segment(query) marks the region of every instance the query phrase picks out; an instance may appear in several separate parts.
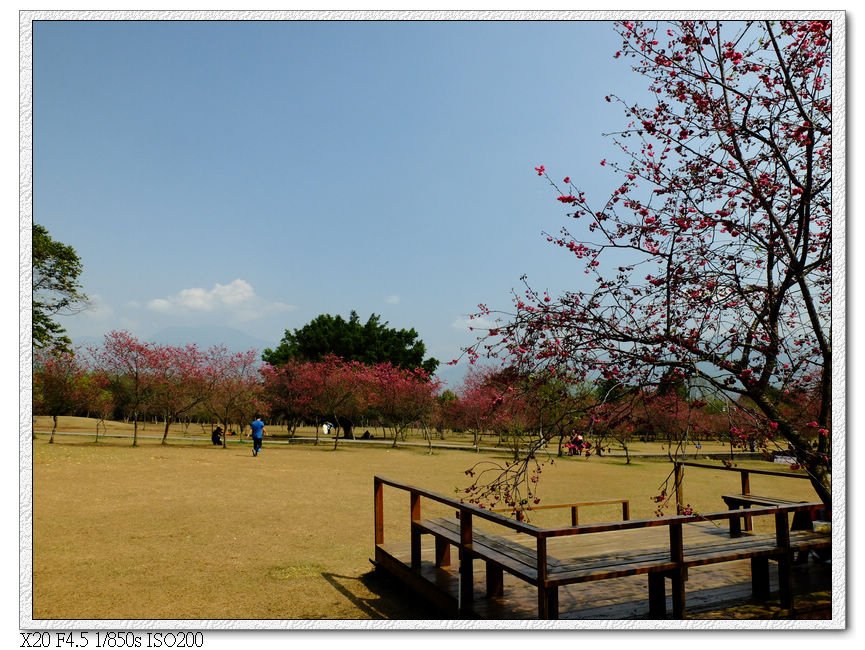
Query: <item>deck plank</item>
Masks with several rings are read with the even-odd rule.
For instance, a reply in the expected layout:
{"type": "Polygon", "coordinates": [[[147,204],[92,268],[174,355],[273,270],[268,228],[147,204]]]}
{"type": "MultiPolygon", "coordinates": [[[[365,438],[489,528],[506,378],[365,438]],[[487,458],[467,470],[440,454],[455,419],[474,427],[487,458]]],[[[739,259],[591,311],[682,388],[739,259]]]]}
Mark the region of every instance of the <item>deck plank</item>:
{"type": "MultiPolygon", "coordinates": [[[[723,563],[692,567],[689,571],[687,587],[688,595],[687,618],[700,619],[726,607],[740,607],[743,618],[776,618],[784,613],[778,603],[777,570],[770,571],[770,601],[753,601],[751,587],[751,566],[749,560],[735,560],[723,563]]],[[[605,580],[601,588],[593,581],[559,587],[559,619],[564,620],[637,620],[649,618],[647,581],[643,574],[605,580]]],[[[528,620],[537,619],[537,592],[535,587],[506,573],[504,577],[504,597],[487,599],[484,562],[475,562],[473,615],[479,619],[528,620]]],[[[645,535],[610,535],[606,541],[603,533],[584,536],[583,544],[573,543],[576,538],[564,538],[569,544],[550,539],[551,547],[559,547],[556,552],[570,552],[567,558],[596,555],[603,550],[611,563],[634,553],[636,545],[661,545],[667,542],[666,530],[648,528],[645,535]]],[[[424,535],[422,545],[422,566],[416,574],[441,595],[438,604],[444,607],[448,615],[456,617],[459,589],[458,566],[436,567],[434,563],[435,552],[433,538],[424,535]]],[[[817,618],[831,619],[831,563],[810,562],[794,568],[794,591],[798,597],[813,595],[808,609],[818,608],[817,618]]],[[[730,541],[728,530],[709,524],[686,526],[685,538],[691,541],[698,540],[724,548],[730,541]]],[[[379,549],[410,573],[410,546],[407,541],[382,544],[379,549]]],[[[745,535],[740,544],[762,544],[761,537],[745,535]]],[[[526,543],[526,536],[515,533],[507,537],[526,543]]],[[[668,587],[667,610],[673,611],[668,587]]],[[[406,579],[401,580],[411,588],[406,579]]]]}

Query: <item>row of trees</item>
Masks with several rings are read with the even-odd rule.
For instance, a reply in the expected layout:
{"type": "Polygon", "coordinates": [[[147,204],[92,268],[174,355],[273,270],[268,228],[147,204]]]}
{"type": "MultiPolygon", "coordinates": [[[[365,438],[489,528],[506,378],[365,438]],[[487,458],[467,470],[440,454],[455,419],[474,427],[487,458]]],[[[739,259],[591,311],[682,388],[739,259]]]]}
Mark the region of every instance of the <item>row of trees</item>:
{"type": "Polygon", "coordinates": [[[103,422],[109,417],[133,422],[133,447],[138,443],[139,424],[143,419],[157,417],[164,425],[162,440],[165,444],[172,423],[193,416],[220,423],[226,431],[236,424],[240,429],[259,412],[286,425],[292,433],[300,423],[335,422],[346,437],[352,437],[356,423],[369,422],[392,429],[394,440],[404,437],[408,427],[429,425],[442,384],[421,368],[400,368],[388,362],[366,364],[329,355],[318,361],[289,360],[278,367],[258,361],[256,351],[232,352],[220,345],[203,350],[194,345],[174,346],[142,342],[124,330],[107,333],[102,346],[79,352],[37,350],[34,371],[34,413],[53,416],[54,426],[49,442],[53,442],[58,416],[69,414],[93,414],[103,422]]]}
{"type": "MultiPolygon", "coordinates": [[[[777,435],[778,427],[750,413],[753,408],[745,399],[715,399],[685,381],[673,379],[656,387],[630,386],[619,382],[573,383],[545,374],[519,376],[513,368],[502,371],[489,367],[475,367],[468,375],[459,394],[447,399],[441,398],[440,419],[449,427],[479,434],[492,433],[502,442],[512,439],[527,450],[532,439],[543,445],[556,442],[556,455],[562,455],[562,447],[571,437],[578,435],[593,443],[594,453],[603,454],[605,449],[616,447],[628,453],[631,442],[636,439],[661,440],[668,444],[672,456],[689,441],[713,440],[727,442],[735,449],[744,448],[770,453],[786,450],[788,442],[777,435]]],[[[798,393],[779,400],[780,408],[788,420],[805,430],[812,429],[808,439],[811,446],[827,433],[815,425],[819,409],[819,395],[798,393]]]]}
{"type": "Polygon", "coordinates": [[[232,352],[221,345],[201,351],[196,345],[177,346],[161,345],[140,341],[126,331],[114,331],[106,335],[102,346],[76,352],[60,350],[37,350],[34,361],[33,402],[34,414],[52,415],[54,425],[49,442],[53,442],[58,415],[81,414],[95,416],[104,424],[104,419],[115,418],[133,422],[133,447],[138,445],[139,424],[147,418],[157,417],[164,423],[163,440],[165,444],[171,424],[194,414],[222,423],[227,431],[229,423],[245,421],[259,405],[257,355],[253,352],[232,352]]]}
{"type": "MultiPolygon", "coordinates": [[[[497,503],[525,505],[536,500],[542,466],[566,454],[601,455],[613,449],[623,451],[628,464],[633,440],[662,441],[671,460],[684,454],[688,443],[713,440],[728,444],[731,453],[741,450],[761,453],[767,460],[777,454],[796,457],[788,441],[780,435],[778,424],[760,417],[746,397],[714,396],[708,386],[698,385],[673,372],[655,386],[630,385],[609,379],[596,382],[582,382],[545,372],[521,373],[512,366],[502,370],[488,366],[473,366],[458,394],[441,400],[439,414],[442,424],[474,433],[476,445],[483,433],[491,433],[512,450],[511,459],[503,462],[485,458],[467,472],[473,481],[464,494],[468,502],[489,506],[497,503]]],[[[829,433],[815,422],[819,412],[819,394],[802,392],[778,397],[778,407],[784,418],[807,433],[807,443],[813,451],[829,433]]]]}
{"type": "MultiPolygon", "coordinates": [[[[102,346],[78,353],[38,351],[34,377],[34,411],[55,417],[66,414],[94,414],[102,423],[107,418],[121,418],[133,422],[133,445],[137,444],[139,422],[153,417],[162,422],[164,443],[172,423],[192,418],[221,424],[225,430],[250,421],[256,411],[266,414],[271,421],[285,425],[292,436],[299,425],[332,421],[345,437],[353,437],[358,424],[389,429],[395,445],[412,427],[422,430],[429,440],[434,430],[442,439],[448,430],[470,432],[478,449],[483,436],[490,435],[513,450],[515,459],[534,446],[555,444],[555,453],[562,456],[564,445],[576,434],[593,443],[583,450],[587,456],[615,445],[628,453],[632,438],[661,436],[673,450],[685,441],[712,438],[728,440],[732,447],[757,446],[769,452],[776,428],[748,416],[742,405],[695,396],[683,380],[672,377],[659,388],[644,388],[608,381],[595,384],[575,384],[547,374],[521,375],[513,368],[472,367],[458,391],[442,390],[442,383],[421,368],[400,368],[388,362],[368,364],[329,355],[318,361],[290,360],[278,366],[258,363],[254,350],[236,354],[219,345],[202,351],[196,345],[172,346],[143,342],[126,332],[110,332],[102,346]]],[[[817,399],[798,395],[783,402],[786,417],[805,429],[815,418],[817,399]]]]}

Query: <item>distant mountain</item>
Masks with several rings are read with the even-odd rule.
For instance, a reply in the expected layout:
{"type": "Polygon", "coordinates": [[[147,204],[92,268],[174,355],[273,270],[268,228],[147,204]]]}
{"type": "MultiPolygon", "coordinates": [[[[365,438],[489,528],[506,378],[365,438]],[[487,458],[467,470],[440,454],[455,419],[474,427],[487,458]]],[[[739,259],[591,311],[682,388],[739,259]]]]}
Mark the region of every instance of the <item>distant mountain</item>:
{"type": "Polygon", "coordinates": [[[192,343],[196,344],[201,348],[207,348],[214,345],[224,345],[232,351],[244,351],[252,349],[262,352],[265,348],[274,346],[279,342],[266,341],[236,329],[223,326],[202,326],[198,327],[186,326],[172,326],[160,330],[145,340],[168,345],[183,345],[192,343]]]}
{"type": "MultiPolygon", "coordinates": [[[[194,343],[200,348],[205,349],[214,345],[224,345],[233,352],[240,352],[255,348],[260,354],[265,348],[277,345],[278,341],[271,342],[260,339],[237,329],[223,326],[172,326],[160,330],[149,336],[142,336],[135,332],[131,332],[138,340],[167,345],[184,345],[194,343]]],[[[89,336],[75,336],[73,340],[73,347],[84,348],[101,346],[105,340],[101,337],[89,336]]]]}

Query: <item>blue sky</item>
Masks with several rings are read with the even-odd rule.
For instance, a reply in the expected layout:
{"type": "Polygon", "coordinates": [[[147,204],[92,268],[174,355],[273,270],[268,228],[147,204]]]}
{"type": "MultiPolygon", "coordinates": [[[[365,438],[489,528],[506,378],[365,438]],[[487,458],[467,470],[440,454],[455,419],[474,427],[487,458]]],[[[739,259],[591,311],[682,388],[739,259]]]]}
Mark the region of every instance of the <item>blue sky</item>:
{"type": "MultiPolygon", "coordinates": [[[[35,23],[33,45],[34,220],[77,250],[84,264],[83,288],[92,299],[91,309],[62,321],[74,340],[101,336],[110,329],[125,328],[144,340],[157,337],[168,327],[226,326],[274,347],[286,328],[298,328],[319,314],[378,313],[394,327],[415,327],[431,355],[446,363],[473,340],[465,321],[480,301],[495,309],[510,306],[510,293],[525,273],[534,287],[555,292],[581,287],[583,270],[567,253],[546,243],[541,231],[557,232],[565,218],[554,192],[532,169],[542,163],[557,181],[568,174],[598,202],[608,196],[616,177],[598,161],[615,155],[612,141],[601,134],[624,127],[622,111],[603,97],[612,92],[631,100],[646,99],[645,81],[613,56],[620,42],[610,22],[426,22],[60,21],[35,23]]],[[[444,379],[458,378],[459,371],[441,368],[444,379]]]]}
{"type": "Polygon", "coordinates": [[[619,44],[610,22],[110,22],[62,21],[35,23],[33,68],[34,218],[60,240],[75,247],[84,263],[83,286],[93,302],[90,310],[62,320],[72,338],[97,337],[114,328],[127,329],[146,340],[168,326],[221,325],[239,330],[275,346],[286,328],[298,328],[319,314],[378,313],[394,327],[415,327],[431,354],[446,362],[473,338],[463,323],[479,302],[506,308],[523,272],[540,288],[572,288],[581,280],[579,267],[543,239],[542,230],[557,231],[564,220],[553,191],[532,169],[542,163],[556,176],[570,175],[600,194],[615,181],[599,164],[612,145],[601,134],[623,126],[623,114],[603,98],[610,91],[637,97],[644,83],[612,56],[619,44]]]}

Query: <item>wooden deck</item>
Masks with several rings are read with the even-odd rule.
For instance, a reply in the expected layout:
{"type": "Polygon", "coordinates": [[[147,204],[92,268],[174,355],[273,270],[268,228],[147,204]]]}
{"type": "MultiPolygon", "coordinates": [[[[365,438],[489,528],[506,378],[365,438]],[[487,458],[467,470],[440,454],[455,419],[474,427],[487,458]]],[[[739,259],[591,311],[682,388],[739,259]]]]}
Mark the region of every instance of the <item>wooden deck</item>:
{"type": "MultiPolygon", "coordinates": [[[[690,568],[687,581],[689,619],[716,619],[720,618],[767,619],[798,617],[831,620],[831,564],[812,560],[794,567],[793,574],[793,590],[796,597],[796,611],[790,612],[781,608],[778,599],[777,570],[770,573],[771,594],[768,601],[752,599],[751,562],[744,560],[690,568]]],[[[559,619],[564,620],[631,620],[650,619],[646,576],[630,576],[609,580],[568,585],[559,589],[559,619]]],[[[411,550],[409,542],[380,544],[376,549],[377,560],[372,560],[376,567],[398,580],[414,595],[434,605],[443,616],[458,618],[459,566],[436,567],[434,541],[425,536],[422,546],[423,561],[420,570],[411,570],[411,550]]],[[[473,615],[479,619],[506,620],[537,620],[537,597],[535,587],[506,573],[504,577],[504,597],[487,598],[485,568],[481,561],[475,565],[473,615]]],[[[597,554],[599,545],[608,553],[633,550],[637,544],[658,545],[666,539],[665,530],[649,529],[640,536],[609,535],[605,541],[602,534],[593,535],[590,543],[579,549],[567,549],[551,540],[551,554],[559,557],[597,554]]],[[[728,539],[729,532],[707,524],[687,526],[686,539],[719,537],[719,541],[728,539]]],[[[672,611],[672,599],[667,593],[667,610],[672,611]]],[[[512,539],[519,540],[519,534],[513,534],[512,539]]]]}
{"type": "Polygon", "coordinates": [[[626,620],[630,619],[695,618],[792,618],[831,619],[831,565],[817,557],[831,557],[831,537],[819,531],[790,525],[790,516],[813,515],[824,508],[822,502],[748,509],[747,517],[761,520],[761,526],[743,534],[740,525],[746,511],[738,510],[637,520],[592,524],[542,529],[430,491],[375,476],[374,481],[374,566],[432,604],[445,617],[518,620],[542,618],[626,620]],[[408,497],[408,528],[385,539],[384,487],[408,497]],[[456,516],[430,516],[426,507],[450,509],[456,516]]]}

